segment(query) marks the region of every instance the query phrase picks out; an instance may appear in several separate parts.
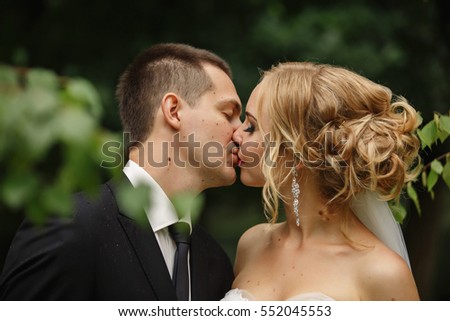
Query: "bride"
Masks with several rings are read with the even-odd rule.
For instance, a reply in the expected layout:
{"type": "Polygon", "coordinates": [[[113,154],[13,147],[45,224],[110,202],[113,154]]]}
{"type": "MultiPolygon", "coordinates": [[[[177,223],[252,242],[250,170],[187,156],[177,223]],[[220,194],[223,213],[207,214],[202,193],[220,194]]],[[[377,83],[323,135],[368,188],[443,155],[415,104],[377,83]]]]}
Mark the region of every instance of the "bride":
{"type": "Polygon", "coordinates": [[[244,233],[238,243],[233,289],[228,292],[223,300],[419,300],[419,295],[409,264],[408,256],[401,231],[385,201],[398,197],[404,184],[417,175],[419,142],[415,134],[419,122],[415,111],[402,97],[393,102],[390,90],[346,69],[332,66],[301,62],[295,63],[282,63],[265,72],[261,81],[251,94],[247,105],[245,122],[234,134],[234,140],[239,146],[239,161],[241,180],[247,186],[263,187],[263,200],[270,223],[254,226],[244,233]],[[279,206],[283,205],[286,220],[278,224],[279,206]]]}

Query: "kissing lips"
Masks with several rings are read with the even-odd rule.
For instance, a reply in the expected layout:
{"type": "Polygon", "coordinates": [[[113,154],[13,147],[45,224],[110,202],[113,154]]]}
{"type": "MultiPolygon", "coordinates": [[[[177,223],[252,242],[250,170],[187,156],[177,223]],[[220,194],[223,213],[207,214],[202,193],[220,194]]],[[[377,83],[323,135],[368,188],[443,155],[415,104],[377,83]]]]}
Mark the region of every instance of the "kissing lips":
{"type": "Polygon", "coordinates": [[[232,161],[233,167],[240,166],[241,161],[238,155],[239,151],[239,147],[235,146],[233,146],[231,150],[232,156],[232,161]]]}
{"type": "Polygon", "coordinates": [[[239,166],[239,159],[237,155],[238,154],[233,153],[232,156],[232,166],[234,167],[239,166]]]}
{"type": "Polygon", "coordinates": [[[240,167],[242,167],[245,163],[239,155],[239,154],[238,152],[237,157],[238,158],[237,165],[240,167]]]}

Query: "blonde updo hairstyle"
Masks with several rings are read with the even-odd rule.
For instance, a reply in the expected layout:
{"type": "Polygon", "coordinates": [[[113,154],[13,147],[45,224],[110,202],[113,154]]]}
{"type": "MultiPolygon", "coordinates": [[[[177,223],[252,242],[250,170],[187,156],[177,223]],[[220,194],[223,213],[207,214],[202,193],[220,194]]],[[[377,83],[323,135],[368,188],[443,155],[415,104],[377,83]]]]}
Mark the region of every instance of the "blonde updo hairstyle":
{"type": "Polygon", "coordinates": [[[418,153],[420,144],[415,132],[420,123],[415,109],[402,97],[393,98],[391,90],[351,71],[343,68],[306,62],[279,63],[263,74],[257,104],[259,113],[267,113],[270,122],[269,135],[270,143],[266,145],[264,161],[262,167],[266,180],[263,190],[263,197],[266,213],[276,223],[278,215],[279,199],[286,201],[286,197],[280,192],[280,186],[292,179],[292,169],[280,163],[290,159],[296,164],[301,163],[315,173],[321,194],[331,212],[336,208],[348,206],[353,197],[362,192],[368,190],[377,192],[381,199],[390,200],[398,197],[405,183],[414,179],[417,175],[420,163],[418,153]]]}

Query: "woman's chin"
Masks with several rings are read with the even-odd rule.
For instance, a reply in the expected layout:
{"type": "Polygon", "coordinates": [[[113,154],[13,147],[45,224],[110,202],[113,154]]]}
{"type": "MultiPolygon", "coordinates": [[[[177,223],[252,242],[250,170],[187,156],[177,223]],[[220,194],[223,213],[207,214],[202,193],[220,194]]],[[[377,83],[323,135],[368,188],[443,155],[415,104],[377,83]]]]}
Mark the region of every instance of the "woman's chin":
{"type": "Polygon", "coordinates": [[[241,171],[240,179],[241,183],[246,186],[251,187],[263,187],[265,182],[263,179],[250,176],[251,175],[246,175],[246,173],[242,173],[241,171]]]}

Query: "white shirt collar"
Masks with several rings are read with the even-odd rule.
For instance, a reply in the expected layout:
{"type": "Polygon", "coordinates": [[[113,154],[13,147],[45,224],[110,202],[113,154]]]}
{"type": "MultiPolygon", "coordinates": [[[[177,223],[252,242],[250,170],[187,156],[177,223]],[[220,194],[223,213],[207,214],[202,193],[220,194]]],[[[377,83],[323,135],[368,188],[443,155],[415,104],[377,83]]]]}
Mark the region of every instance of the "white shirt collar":
{"type": "Polygon", "coordinates": [[[130,159],[125,166],[123,171],[130,181],[133,186],[135,187],[143,184],[149,186],[151,189],[149,197],[150,199],[150,205],[146,212],[149,222],[152,227],[154,232],[156,232],[173,224],[179,221],[182,221],[189,224],[191,232],[192,232],[190,213],[188,213],[179,220],[175,209],[172,203],[158,183],[142,168],[130,159]]]}

